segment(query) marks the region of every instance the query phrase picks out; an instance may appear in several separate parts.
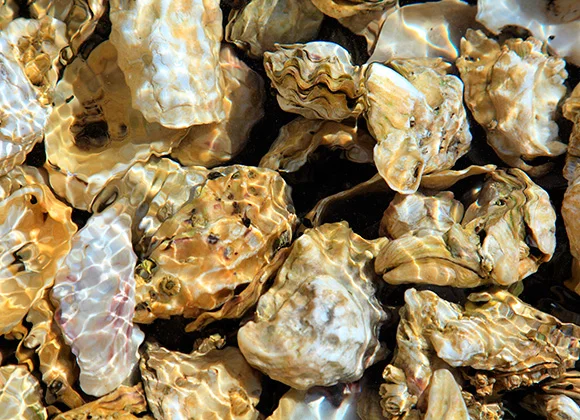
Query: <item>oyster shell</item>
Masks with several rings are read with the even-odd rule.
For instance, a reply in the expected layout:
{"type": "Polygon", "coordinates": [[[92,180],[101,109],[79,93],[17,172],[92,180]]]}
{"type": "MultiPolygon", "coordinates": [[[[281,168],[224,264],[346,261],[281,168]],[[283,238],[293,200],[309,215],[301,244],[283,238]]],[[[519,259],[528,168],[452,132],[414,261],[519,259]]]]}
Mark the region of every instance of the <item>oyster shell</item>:
{"type": "Polygon", "coordinates": [[[2,30],[14,19],[15,19],[18,14],[18,6],[14,0],[0,0],[0,30],[2,30]]]}
{"type": "Polygon", "coordinates": [[[222,122],[191,127],[187,135],[178,146],[173,149],[171,156],[179,160],[182,165],[200,165],[209,167],[226,162],[239,153],[248,141],[251,129],[264,115],[264,103],[265,97],[264,82],[260,75],[249,68],[244,62],[237,58],[232,47],[222,46],[220,53],[220,66],[224,81],[224,91],[223,106],[225,113],[225,118],[222,122]]]}
{"type": "Polygon", "coordinates": [[[459,158],[467,152],[470,146],[471,136],[462,99],[462,83],[458,78],[445,73],[446,65],[439,59],[410,59],[397,61],[392,64],[396,71],[377,63],[371,64],[365,72],[365,85],[368,92],[366,99],[368,103],[368,109],[365,115],[371,133],[377,141],[374,151],[374,160],[379,172],[393,190],[407,194],[416,191],[420,184],[422,175],[451,168],[459,158]]]}
{"type": "Polygon", "coordinates": [[[170,1],[140,0],[136,1],[122,0],[112,0],[110,15],[112,26],[110,39],[120,53],[117,60],[131,92],[133,108],[141,112],[148,122],[157,122],[168,128],[184,128],[194,125],[214,123],[224,119],[222,103],[223,91],[221,84],[219,61],[219,52],[222,35],[222,15],[218,0],[170,1]]]}
{"type": "Polygon", "coordinates": [[[350,17],[358,14],[371,12],[384,9],[391,6],[396,0],[312,0],[312,3],[322,12],[326,15],[337,19],[342,18],[350,17]]]}
{"type": "Polygon", "coordinates": [[[165,318],[175,315],[182,315],[187,318],[198,318],[188,326],[188,330],[199,328],[213,319],[238,317],[257,301],[266,280],[282,261],[286,252],[278,252],[290,243],[297,220],[294,213],[289,189],[283,179],[275,171],[238,165],[213,169],[203,183],[192,190],[191,198],[162,223],[156,235],[152,249],[138,267],[136,298],[137,303],[136,322],[152,322],[156,317],[165,318]]]}
{"type": "Polygon", "coordinates": [[[580,418],[580,407],[576,401],[564,395],[529,394],[524,396],[521,402],[521,405],[528,410],[537,414],[549,420],[571,420],[580,418]]]}
{"type": "Polygon", "coordinates": [[[562,115],[574,124],[570,136],[567,150],[566,163],[563,170],[564,177],[567,179],[570,184],[580,176],[578,165],[580,158],[580,85],[578,83],[570,95],[565,101],[562,107],[562,115]]]}
{"type": "Polygon", "coordinates": [[[131,245],[130,217],[120,211],[120,206],[115,205],[91,217],[83,228],[73,237],[71,250],[57,274],[51,297],[57,308],[55,319],[63,333],[66,343],[70,345],[80,368],[80,386],[88,395],[101,396],[116,389],[128,376],[138,361],[138,348],[144,338],[143,333],[132,322],[135,303],[134,268],[137,260],[131,245]]]}
{"type": "Polygon", "coordinates": [[[462,206],[447,193],[427,197],[420,193],[395,199],[386,212],[381,224],[383,233],[395,238],[381,249],[375,263],[375,269],[389,284],[412,283],[423,283],[461,287],[471,287],[492,283],[507,286],[521,280],[536,271],[540,264],[550,260],[555,250],[555,227],[556,215],[546,192],[534,183],[519,169],[511,169],[506,171],[498,170],[487,175],[485,183],[475,196],[476,200],[463,212],[462,206]]]}
{"type": "Polygon", "coordinates": [[[43,291],[52,286],[58,268],[70,249],[70,239],[76,231],[76,226],[71,219],[71,209],[56,199],[44,181],[39,169],[23,166],[14,169],[8,174],[0,178],[0,183],[5,185],[0,191],[0,335],[8,333],[19,324],[36,301],[42,297],[43,291]]]}
{"type": "Polygon", "coordinates": [[[580,10],[575,0],[560,0],[545,2],[540,1],[510,0],[500,2],[493,0],[478,0],[477,20],[494,34],[498,34],[502,29],[512,26],[518,26],[527,29],[537,39],[545,43],[559,56],[576,65],[580,65],[580,48],[576,34],[580,31],[580,10]]]}
{"type": "Polygon", "coordinates": [[[433,372],[428,391],[427,410],[423,419],[426,420],[452,419],[462,419],[466,420],[470,419],[469,413],[461,392],[461,388],[457,383],[452,373],[446,369],[439,369],[433,372]]]}
{"type": "Polygon", "coordinates": [[[440,57],[446,60],[453,61],[458,57],[460,40],[468,28],[474,28],[477,8],[459,0],[443,0],[434,2],[412,4],[401,7],[398,6],[388,11],[375,44],[369,62],[385,62],[395,59],[421,57],[440,57]]]}
{"type": "Polygon", "coordinates": [[[43,106],[35,89],[27,78],[25,71],[18,60],[18,52],[3,31],[0,35],[0,119],[2,123],[0,127],[0,176],[6,174],[14,167],[23,163],[27,154],[37,142],[41,141],[49,112],[48,108],[43,106]]]}
{"type": "Polygon", "coordinates": [[[386,351],[378,341],[378,331],[386,316],[375,296],[375,276],[372,270],[372,261],[382,240],[369,242],[354,233],[344,221],[308,230],[293,243],[288,257],[279,271],[272,287],[259,300],[255,319],[241,327],[238,333],[238,346],[249,363],[274,379],[301,391],[314,386],[330,386],[340,382],[349,382],[360,379],[365,369],[383,357],[386,351]]]}
{"type": "Polygon", "coordinates": [[[262,391],[259,376],[244,359],[239,350],[233,347],[228,347],[221,350],[212,350],[206,353],[195,352],[190,354],[169,351],[154,344],[148,344],[141,360],[140,365],[147,401],[156,419],[191,418],[215,418],[231,420],[238,419],[257,419],[260,413],[255,409],[262,391]]]}
{"type": "Polygon", "coordinates": [[[65,198],[76,208],[87,210],[93,199],[109,179],[123,174],[133,163],[146,160],[153,154],[158,155],[169,152],[186,134],[186,130],[170,130],[156,123],[148,123],[139,111],[132,109],[129,89],[117,64],[117,52],[112,43],[105,41],[95,48],[86,60],[79,56],[65,68],[64,74],[55,91],[55,105],[47,124],[45,144],[47,157],[46,167],[49,173],[51,185],[59,195],[65,198]]]}
{"type": "Polygon", "coordinates": [[[111,393],[106,395],[101,398],[59,415],[54,418],[54,420],[106,420],[110,419],[121,420],[133,420],[145,418],[151,419],[151,416],[142,416],[143,413],[147,412],[147,404],[142,384],[131,387],[121,386],[111,393]]]}
{"type": "Polygon", "coordinates": [[[559,378],[546,381],[542,384],[542,390],[548,394],[563,394],[577,401],[580,400],[580,372],[576,370],[571,370],[566,372],[561,376],[559,378]]]}
{"type": "Polygon", "coordinates": [[[372,152],[375,141],[369,134],[355,125],[322,120],[311,120],[299,117],[282,127],[278,136],[268,151],[261,159],[259,166],[283,172],[295,172],[306,163],[311,154],[320,146],[344,149],[347,159],[359,163],[365,163],[372,162],[372,152]]]}
{"type": "Polygon", "coordinates": [[[40,386],[36,379],[25,367],[17,365],[0,366],[0,406],[2,409],[0,412],[0,419],[6,420],[21,419],[33,419],[44,420],[48,418],[46,410],[42,403],[42,394],[40,386]]]}
{"type": "Polygon", "coordinates": [[[240,9],[233,9],[230,13],[225,31],[225,37],[226,41],[233,43],[239,48],[247,52],[250,57],[260,58],[264,52],[274,50],[276,43],[283,44],[290,44],[310,41],[317,35],[324,15],[313,5],[311,0],[253,0],[240,9]]]}
{"type": "Polygon", "coordinates": [[[276,51],[264,53],[264,65],[266,72],[278,94],[277,99],[280,106],[284,111],[297,113],[309,119],[320,119],[340,121],[350,117],[356,117],[364,110],[363,91],[360,68],[353,65],[349,52],[339,45],[329,42],[312,42],[305,44],[300,44],[277,46],[276,51]]]}
{"type": "Polygon", "coordinates": [[[482,31],[468,30],[461,42],[461,56],[455,61],[465,85],[465,101],[472,112],[474,117],[487,131],[487,141],[501,159],[510,166],[522,169],[534,175],[544,174],[550,165],[535,165],[529,161],[538,157],[553,157],[565,153],[567,146],[558,140],[558,127],[554,120],[557,105],[566,93],[566,87],[562,84],[567,77],[564,60],[556,57],[551,57],[542,52],[542,43],[535,38],[521,39],[509,39],[502,45],[486,36],[482,31]]]}

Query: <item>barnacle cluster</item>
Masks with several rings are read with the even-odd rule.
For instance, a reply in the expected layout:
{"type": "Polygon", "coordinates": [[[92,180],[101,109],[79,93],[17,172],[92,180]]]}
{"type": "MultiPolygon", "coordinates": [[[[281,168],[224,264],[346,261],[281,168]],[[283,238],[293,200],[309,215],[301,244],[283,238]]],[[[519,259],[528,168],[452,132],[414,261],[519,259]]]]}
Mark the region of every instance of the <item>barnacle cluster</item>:
{"type": "Polygon", "coordinates": [[[0,0],[0,419],[292,419],[299,420],[580,419],[580,69],[580,5],[579,1],[407,0],[0,0]]]}

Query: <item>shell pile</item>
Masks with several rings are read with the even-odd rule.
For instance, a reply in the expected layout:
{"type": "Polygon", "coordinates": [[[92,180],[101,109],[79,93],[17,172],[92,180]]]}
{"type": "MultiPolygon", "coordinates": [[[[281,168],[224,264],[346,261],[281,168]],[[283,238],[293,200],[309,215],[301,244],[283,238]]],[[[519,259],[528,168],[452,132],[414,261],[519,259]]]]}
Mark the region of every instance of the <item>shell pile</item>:
{"type": "Polygon", "coordinates": [[[580,420],[580,51],[580,2],[574,0],[535,1],[527,0],[0,0],[0,419],[78,419],[465,420],[526,419],[580,420]]]}

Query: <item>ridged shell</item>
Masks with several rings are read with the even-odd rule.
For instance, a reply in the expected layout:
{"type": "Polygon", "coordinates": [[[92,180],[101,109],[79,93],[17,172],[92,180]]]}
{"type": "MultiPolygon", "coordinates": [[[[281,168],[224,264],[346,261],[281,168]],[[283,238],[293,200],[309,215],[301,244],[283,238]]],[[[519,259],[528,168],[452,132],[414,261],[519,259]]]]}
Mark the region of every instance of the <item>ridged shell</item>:
{"type": "Polygon", "coordinates": [[[382,358],[386,352],[378,340],[378,331],[386,316],[375,296],[375,276],[372,269],[372,261],[382,240],[370,242],[355,234],[344,221],[308,230],[292,244],[290,254],[279,271],[273,286],[259,299],[255,319],[241,327],[238,333],[238,346],[249,363],[269,376],[294,388],[304,390],[314,386],[330,386],[340,382],[350,382],[360,379],[365,369],[382,358]]]}
{"type": "Polygon", "coordinates": [[[130,227],[131,223],[130,217],[120,211],[120,206],[111,206],[99,214],[93,215],[86,224],[72,239],[72,248],[58,272],[51,297],[57,308],[55,319],[62,331],[66,341],[71,347],[80,368],[80,386],[88,395],[101,396],[114,390],[130,375],[138,360],[138,349],[144,338],[143,334],[132,322],[135,304],[134,268],[137,260],[132,248],[130,227]]]}
{"type": "Polygon", "coordinates": [[[580,159],[580,84],[577,84],[572,92],[562,105],[562,115],[573,123],[573,127],[570,136],[567,150],[566,163],[563,170],[564,177],[567,179],[570,184],[580,176],[580,169],[578,166],[580,159]]]}
{"type": "Polygon", "coordinates": [[[322,12],[326,15],[335,18],[343,18],[352,16],[357,14],[366,13],[378,10],[382,10],[390,7],[396,0],[312,0],[312,3],[322,12]]]}
{"type": "Polygon", "coordinates": [[[252,0],[244,7],[240,9],[232,9],[229,15],[225,38],[229,42],[233,43],[239,48],[247,52],[250,57],[260,58],[264,52],[274,50],[276,44],[291,44],[311,41],[317,35],[324,15],[313,5],[311,0],[252,0]]]}
{"type": "Polygon", "coordinates": [[[16,365],[0,366],[0,406],[2,409],[0,412],[0,419],[4,420],[23,419],[33,419],[44,420],[48,418],[47,412],[42,402],[42,392],[39,384],[37,380],[25,367],[16,365]]]}
{"type": "Polygon", "coordinates": [[[247,363],[237,348],[229,347],[219,350],[212,350],[206,353],[195,352],[190,354],[169,351],[156,345],[148,344],[140,363],[141,371],[148,403],[156,419],[160,420],[184,418],[207,419],[211,418],[229,420],[258,419],[259,413],[255,407],[258,403],[262,389],[259,376],[247,363]]]}
{"type": "Polygon", "coordinates": [[[195,125],[219,122],[224,118],[222,103],[223,92],[220,75],[219,60],[220,43],[222,39],[222,15],[218,0],[158,0],[112,0],[110,15],[112,26],[110,39],[119,52],[118,62],[131,92],[133,108],[143,113],[146,120],[171,128],[184,128],[195,125]]]}
{"type": "Polygon", "coordinates": [[[51,185],[59,195],[77,208],[87,210],[94,198],[110,178],[121,175],[135,162],[147,160],[152,154],[157,155],[168,153],[186,134],[186,130],[170,130],[156,123],[148,123],[140,112],[132,108],[130,93],[122,73],[117,64],[117,50],[107,40],[95,48],[86,60],[79,56],[65,68],[64,74],[55,91],[55,105],[47,124],[45,144],[47,157],[46,167],[49,173],[51,185]]]}
{"type": "Polygon", "coordinates": [[[542,43],[533,37],[525,40],[516,38],[507,40],[503,45],[488,37],[481,31],[468,30],[461,42],[461,54],[456,63],[465,86],[465,101],[477,122],[483,126],[487,133],[487,141],[503,161],[510,166],[522,169],[534,175],[545,173],[549,169],[549,165],[535,165],[527,161],[539,157],[553,157],[565,153],[566,145],[559,141],[557,124],[554,120],[558,103],[566,93],[566,88],[563,84],[567,76],[564,59],[549,56],[542,52],[542,43]]]}
{"type": "Polygon", "coordinates": [[[339,45],[329,42],[312,42],[305,44],[278,46],[274,52],[265,52],[264,57],[264,65],[266,72],[278,94],[277,98],[279,104],[283,110],[296,113],[310,119],[320,119],[340,121],[350,117],[357,117],[364,109],[363,96],[363,89],[359,67],[353,65],[349,52],[339,45]]]}

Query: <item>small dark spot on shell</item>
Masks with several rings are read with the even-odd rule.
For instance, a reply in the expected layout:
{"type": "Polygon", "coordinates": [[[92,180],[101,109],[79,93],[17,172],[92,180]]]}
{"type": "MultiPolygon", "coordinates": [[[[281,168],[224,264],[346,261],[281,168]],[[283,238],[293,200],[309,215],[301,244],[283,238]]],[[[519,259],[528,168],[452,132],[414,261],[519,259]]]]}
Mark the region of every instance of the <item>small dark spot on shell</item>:
{"type": "Polygon", "coordinates": [[[208,235],[208,243],[212,244],[216,244],[219,240],[219,237],[213,234],[209,234],[211,235],[208,235]]]}
{"type": "Polygon", "coordinates": [[[214,180],[223,176],[224,175],[218,172],[210,172],[207,177],[210,180],[214,180]]]}
{"type": "Polygon", "coordinates": [[[233,205],[233,210],[232,214],[239,214],[241,210],[238,202],[233,202],[232,207],[233,205]]]}
{"type": "Polygon", "coordinates": [[[249,228],[251,224],[251,219],[249,217],[245,216],[242,217],[242,222],[246,228],[249,228]]]}
{"type": "Polygon", "coordinates": [[[32,195],[29,201],[30,201],[30,203],[34,205],[35,203],[36,205],[38,201],[37,201],[36,197],[32,195]]]}

